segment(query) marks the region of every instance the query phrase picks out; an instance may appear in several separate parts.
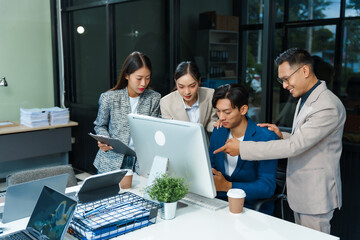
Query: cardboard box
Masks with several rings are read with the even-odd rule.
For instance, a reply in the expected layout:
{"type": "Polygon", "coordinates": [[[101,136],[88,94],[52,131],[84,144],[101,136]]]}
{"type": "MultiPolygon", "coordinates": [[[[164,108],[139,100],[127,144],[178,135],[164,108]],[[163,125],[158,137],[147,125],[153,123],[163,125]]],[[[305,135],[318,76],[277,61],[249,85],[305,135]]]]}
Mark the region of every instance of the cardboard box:
{"type": "Polygon", "coordinates": [[[199,17],[199,29],[212,29],[221,30],[234,31],[238,31],[239,25],[238,21],[239,21],[238,17],[236,16],[229,16],[216,14],[215,10],[210,12],[205,12],[200,14],[199,17]]]}
{"type": "Polygon", "coordinates": [[[236,16],[226,16],[227,18],[227,30],[232,31],[236,31],[236,33],[239,29],[239,18],[236,16]]]}
{"type": "Polygon", "coordinates": [[[227,30],[227,19],[226,17],[228,16],[220,15],[216,15],[216,28],[214,29],[219,30],[227,30]]]}

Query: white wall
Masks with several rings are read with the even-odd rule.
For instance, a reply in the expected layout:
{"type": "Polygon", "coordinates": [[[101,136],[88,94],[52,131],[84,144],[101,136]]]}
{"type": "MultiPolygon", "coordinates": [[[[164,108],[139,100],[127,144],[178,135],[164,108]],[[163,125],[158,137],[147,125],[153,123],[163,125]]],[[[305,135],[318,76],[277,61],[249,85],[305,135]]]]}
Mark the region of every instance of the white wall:
{"type": "Polygon", "coordinates": [[[0,77],[5,77],[8,83],[8,87],[0,87],[0,121],[7,121],[7,120],[19,122],[19,108],[49,107],[54,106],[54,93],[51,38],[50,0],[0,0],[0,77]]]}

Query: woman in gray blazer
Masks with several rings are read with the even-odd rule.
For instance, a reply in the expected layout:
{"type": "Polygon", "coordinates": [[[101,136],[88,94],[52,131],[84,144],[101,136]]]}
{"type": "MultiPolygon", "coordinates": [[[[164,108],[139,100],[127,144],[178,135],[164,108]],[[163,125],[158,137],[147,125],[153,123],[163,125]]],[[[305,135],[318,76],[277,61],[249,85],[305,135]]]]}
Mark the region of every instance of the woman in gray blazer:
{"type": "MultiPolygon", "coordinates": [[[[159,117],[160,113],[159,103],[161,95],[153,90],[147,89],[150,81],[152,68],[150,59],[145,54],[138,52],[132,52],[126,59],[123,64],[118,82],[115,87],[100,95],[98,114],[94,124],[96,134],[118,139],[127,144],[132,148],[134,148],[130,133],[130,129],[127,117],[128,113],[134,113],[151,116],[159,117]]],[[[112,151],[112,147],[102,143],[98,142],[99,149],[94,162],[94,165],[100,173],[116,170],[122,168],[130,168],[131,166],[125,166],[124,155],[112,151]]]]}
{"type": "Polygon", "coordinates": [[[212,132],[214,126],[213,126],[217,119],[216,111],[212,106],[212,98],[214,90],[203,87],[199,87],[201,78],[198,68],[195,63],[188,61],[186,62],[181,62],[176,69],[174,75],[177,90],[165,96],[161,99],[160,104],[162,118],[173,119],[191,122],[196,122],[201,123],[208,132],[212,132]]]}

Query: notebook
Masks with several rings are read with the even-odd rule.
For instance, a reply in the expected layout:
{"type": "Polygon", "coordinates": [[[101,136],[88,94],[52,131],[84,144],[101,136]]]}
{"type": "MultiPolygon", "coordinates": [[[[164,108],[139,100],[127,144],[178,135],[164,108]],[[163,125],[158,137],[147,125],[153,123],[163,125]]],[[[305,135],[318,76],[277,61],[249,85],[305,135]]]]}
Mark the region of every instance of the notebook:
{"type": "Polygon", "coordinates": [[[34,210],[31,215],[30,219],[27,225],[26,229],[22,230],[0,237],[0,240],[15,239],[31,239],[42,239],[59,240],[63,239],[66,233],[69,224],[71,220],[75,210],[77,202],[66,196],[46,186],[44,186],[35,206],[34,210]]]}
{"type": "Polygon", "coordinates": [[[34,208],[38,198],[42,190],[45,185],[54,189],[60,192],[64,193],[65,191],[68,179],[68,173],[60,175],[44,178],[37,180],[14,185],[7,188],[5,200],[4,210],[2,218],[2,223],[5,223],[16,220],[26,217],[30,216],[34,208]]]}

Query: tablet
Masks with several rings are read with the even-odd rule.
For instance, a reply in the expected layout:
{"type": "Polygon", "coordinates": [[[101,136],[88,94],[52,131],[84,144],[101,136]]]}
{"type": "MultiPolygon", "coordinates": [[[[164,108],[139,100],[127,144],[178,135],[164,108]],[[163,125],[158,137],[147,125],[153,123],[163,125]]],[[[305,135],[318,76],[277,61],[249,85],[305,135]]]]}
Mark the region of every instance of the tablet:
{"type": "Polygon", "coordinates": [[[100,135],[96,135],[91,133],[89,133],[90,136],[94,138],[94,139],[103,143],[105,143],[113,147],[113,151],[129,156],[135,156],[136,158],[136,154],[135,151],[130,148],[125,144],[118,139],[108,137],[100,135]]]}
{"type": "Polygon", "coordinates": [[[122,179],[126,174],[127,170],[119,169],[121,170],[117,170],[91,176],[85,179],[77,195],[78,199],[81,203],[85,203],[102,199],[109,197],[114,196],[119,193],[120,189],[119,184],[122,179]]]}

